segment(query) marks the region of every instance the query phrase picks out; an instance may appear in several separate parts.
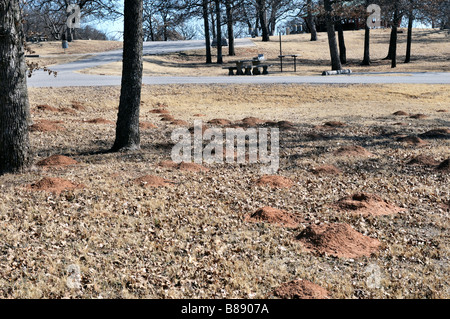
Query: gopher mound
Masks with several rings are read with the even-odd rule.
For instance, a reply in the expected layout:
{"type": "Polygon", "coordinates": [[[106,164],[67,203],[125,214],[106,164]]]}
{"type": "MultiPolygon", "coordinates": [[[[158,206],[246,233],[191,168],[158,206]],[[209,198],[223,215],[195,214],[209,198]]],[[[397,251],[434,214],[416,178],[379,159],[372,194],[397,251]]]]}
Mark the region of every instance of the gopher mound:
{"type": "Polygon", "coordinates": [[[285,299],[329,299],[330,295],[329,291],[318,285],[306,280],[299,279],[283,284],[274,290],[273,295],[280,298],[285,299]]]}
{"type": "Polygon", "coordinates": [[[147,122],[143,121],[145,122],[140,122],[139,125],[141,129],[145,130],[157,128],[157,126],[149,122],[147,122]]]}
{"type": "Polygon", "coordinates": [[[58,125],[55,122],[43,120],[41,120],[36,123],[30,126],[30,128],[29,128],[31,132],[52,132],[62,130],[64,130],[64,128],[58,125]]]}
{"type": "Polygon", "coordinates": [[[196,172],[205,172],[209,171],[209,169],[199,164],[193,163],[181,162],[178,166],[179,169],[183,171],[196,172]]]}
{"type": "Polygon", "coordinates": [[[29,189],[36,191],[45,191],[55,193],[61,193],[61,192],[73,190],[79,188],[84,188],[84,185],[80,184],[75,184],[67,180],[66,180],[59,178],[52,178],[46,177],[39,181],[30,185],[29,184],[29,189]]]}
{"type": "Polygon", "coordinates": [[[450,158],[448,159],[447,159],[440,163],[438,167],[437,168],[438,170],[446,172],[450,172],[450,158]]]}
{"type": "Polygon", "coordinates": [[[164,109],[154,109],[150,111],[150,113],[157,114],[169,114],[170,112],[168,110],[164,109]]]}
{"type": "Polygon", "coordinates": [[[316,167],[311,170],[313,174],[318,175],[338,175],[342,174],[342,171],[335,166],[333,165],[321,165],[323,166],[316,167]]]}
{"type": "Polygon", "coordinates": [[[61,155],[53,155],[49,157],[38,162],[37,165],[40,166],[46,167],[53,166],[66,166],[75,165],[79,163],[75,160],[71,158],[61,155]]]}
{"type": "Polygon", "coordinates": [[[224,126],[229,125],[233,123],[229,120],[225,119],[213,119],[207,122],[209,123],[207,124],[214,125],[224,126]]]}
{"type": "Polygon", "coordinates": [[[174,183],[163,178],[158,176],[148,175],[146,175],[133,180],[133,183],[146,187],[160,187],[173,186],[174,183]]]}
{"type": "Polygon", "coordinates": [[[407,164],[410,165],[415,165],[432,166],[436,166],[440,163],[431,157],[426,155],[420,155],[411,159],[407,164]]]}
{"type": "Polygon", "coordinates": [[[397,141],[405,143],[410,145],[419,146],[424,146],[428,144],[429,143],[416,136],[402,136],[397,138],[397,141]]]}
{"type": "Polygon", "coordinates": [[[373,253],[377,252],[381,243],[376,239],[365,236],[353,229],[350,225],[338,223],[332,224],[313,225],[309,226],[300,233],[297,238],[305,247],[308,250],[318,254],[328,254],[336,257],[349,258],[357,258],[363,256],[369,256],[373,253]]]}
{"type": "Polygon", "coordinates": [[[410,114],[404,111],[398,111],[392,114],[395,116],[407,116],[410,114]]]}
{"type": "Polygon", "coordinates": [[[97,118],[90,120],[86,120],[85,123],[96,124],[114,124],[114,122],[107,120],[103,118],[97,118]]]}
{"type": "Polygon", "coordinates": [[[361,157],[370,157],[375,155],[364,148],[360,146],[354,145],[350,145],[352,146],[344,146],[333,152],[334,155],[339,156],[361,157]]]}
{"type": "Polygon", "coordinates": [[[275,175],[266,175],[264,176],[263,176],[257,180],[256,184],[260,186],[269,186],[275,188],[289,188],[293,186],[294,182],[290,179],[286,177],[275,175]]]}
{"type": "Polygon", "coordinates": [[[276,224],[290,228],[297,228],[299,224],[300,220],[296,217],[286,212],[286,211],[266,206],[259,209],[249,216],[246,217],[246,221],[251,222],[259,223],[260,222],[267,222],[272,224],[276,224]]]}
{"type": "Polygon", "coordinates": [[[342,198],[338,201],[335,206],[339,211],[345,211],[350,212],[354,214],[359,214],[365,216],[375,216],[390,215],[395,214],[400,211],[404,211],[405,210],[384,200],[380,197],[376,195],[372,194],[362,193],[359,193],[342,198]]]}

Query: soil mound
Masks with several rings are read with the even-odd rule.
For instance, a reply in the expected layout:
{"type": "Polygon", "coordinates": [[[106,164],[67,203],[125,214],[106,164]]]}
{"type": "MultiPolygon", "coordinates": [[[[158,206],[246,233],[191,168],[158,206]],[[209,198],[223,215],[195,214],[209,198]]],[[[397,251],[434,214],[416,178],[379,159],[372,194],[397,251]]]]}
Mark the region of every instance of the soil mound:
{"type": "Polygon", "coordinates": [[[428,144],[427,142],[416,136],[405,136],[397,138],[397,141],[405,143],[410,145],[419,146],[424,146],[428,144]]]}
{"type": "Polygon", "coordinates": [[[133,180],[134,183],[145,187],[158,187],[173,186],[174,183],[163,178],[158,176],[148,175],[146,175],[133,180]]]}
{"type": "Polygon", "coordinates": [[[166,121],[171,122],[175,120],[175,119],[172,115],[166,114],[161,116],[161,121],[166,121]]]}
{"type": "Polygon", "coordinates": [[[55,131],[64,130],[64,128],[58,125],[54,122],[45,120],[41,120],[36,123],[30,126],[30,131],[33,132],[51,132],[55,131]]]}
{"type": "Polygon", "coordinates": [[[154,109],[150,111],[150,113],[157,114],[167,114],[171,113],[167,110],[163,109],[154,109]]]}
{"type": "Polygon", "coordinates": [[[410,165],[415,165],[432,166],[436,166],[440,163],[433,158],[429,156],[425,155],[420,155],[411,159],[407,164],[410,165]]]}
{"type": "Polygon", "coordinates": [[[342,174],[342,171],[335,166],[333,165],[323,165],[312,169],[312,173],[313,173],[316,175],[337,175],[342,174]]]}
{"type": "Polygon", "coordinates": [[[94,119],[85,121],[86,123],[95,124],[114,124],[114,122],[107,120],[103,118],[96,118],[94,119]]]}
{"type": "Polygon", "coordinates": [[[209,123],[207,124],[214,125],[224,126],[229,125],[233,123],[229,120],[225,119],[213,119],[207,122],[209,123]]]}
{"type": "Polygon", "coordinates": [[[374,154],[368,151],[364,148],[360,146],[354,145],[350,146],[344,146],[333,152],[334,155],[339,156],[363,157],[367,157],[374,156],[374,154]]]}
{"type": "Polygon", "coordinates": [[[327,254],[338,257],[349,258],[355,258],[363,256],[369,256],[373,253],[377,252],[381,243],[376,239],[371,238],[360,233],[353,229],[350,225],[338,223],[334,224],[326,224],[309,226],[298,235],[297,239],[304,245],[306,249],[319,254],[327,254]]]}
{"type": "Polygon", "coordinates": [[[189,123],[183,120],[174,120],[170,123],[173,125],[180,126],[188,126],[189,124],[189,123]]]}
{"type": "Polygon", "coordinates": [[[39,181],[30,185],[29,187],[31,190],[40,191],[45,191],[54,193],[58,193],[58,194],[64,191],[74,190],[75,189],[84,187],[84,185],[79,184],[75,184],[67,180],[66,180],[59,178],[52,178],[46,177],[39,181]]]}
{"type": "Polygon", "coordinates": [[[267,176],[263,176],[257,180],[256,184],[260,186],[267,186],[267,185],[274,188],[289,188],[293,186],[294,182],[290,179],[286,177],[275,175],[265,175],[267,176]]]}
{"type": "Polygon", "coordinates": [[[336,208],[340,211],[345,211],[350,212],[354,214],[359,214],[365,216],[373,216],[390,215],[398,213],[399,211],[403,211],[405,210],[384,200],[380,197],[376,195],[372,194],[362,193],[358,193],[353,195],[348,196],[341,199],[336,203],[336,208]]]}
{"type": "Polygon", "coordinates": [[[433,129],[419,135],[422,138],[449,138],[450,136],[450,129],[442,128],[438,128],[440,129],[433,129]]]}
{"type": "Polygon", "coordinates": [[[415,115],[411,115],[410,118],[417,119],[427,119],[428,117],[427,115],[423,114],[413,114],[415,115]]]}
{"type": "Polygon", "coordinates": [[[306,280],[299,279],[283,284],[274,290],[273,295],[280,298],[285,299],[329,299],[330,295],[329,291],[318,285],[306,280]]]}
{"type": "Polygon", "coordinates": [[[438,167],[437,168],[438,170],[446,172],[450,172],[450,158],[448,159],[447,159],[440,163],[438,167]]]}
{"type": "Polygon", "coordinates": [[[290,228],[297,228],[299,224],[299,219],[284,211],[274,208],[266,206],[266,207],[261,208],[256,211],[252,214],[246,218],[246,221],[253,222],[266,222],[274,224],[278,224],[290,228]]]}
{"type": "Polygon", "coordinates": [[[407,116],[410,114],[404,111],[398,111],[394,113],[393,114],[393,115],[398,116],[407,116]]]}
{"type": "Polygon", "coordinates": [[[139,125],[141,129],[145,130],[157,128],[157,126],[149,122],[140,122],[139,125]]]}
{"type": "Polygon", "coordinates": [[[41,111],[60,112],[59,111],[58,109],[47,104],[42,104],[44,105],[37,105],[36,108],[37,109],[41,111]]]}
{"type": "Polygon", "coordinates": [[[53,155],[49,157],[38,162],[37,165],[46,167],[51,166],[64,166],[75,165],[79,163],[75,160],[71,158],[61,155],[53,155]]]}
{"type": "Polygon", "coordinates": [[[198,172],[205,172],[209,171],[209,169],[201,165],[196,163],[191,163],[183,162],[178,165],[178,168],[183,171],[198,172]]]}

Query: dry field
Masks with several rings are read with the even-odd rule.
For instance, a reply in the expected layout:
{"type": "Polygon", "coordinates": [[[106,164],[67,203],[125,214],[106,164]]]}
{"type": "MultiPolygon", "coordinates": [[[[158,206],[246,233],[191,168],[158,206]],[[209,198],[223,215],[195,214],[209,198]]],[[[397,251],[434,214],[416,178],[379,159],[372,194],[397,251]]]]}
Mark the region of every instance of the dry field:
{"type": "MultiPolygon", "coordinates": [[[[117,87],[95,88],[29,89],[33,120],[31,136],[36,165],[29,173],[0,176],[0,298],[294,298],[298,297],[333,298],[449,298],[449,168],[439,164],[449,158],[450,94],[447,85],[332,85],[251,85],[231,86],[179,85],[173,86],[144,86],[141,114],[142,128],[142,150],[131,153],[102,153],[113,144],[119,92],[117,87]],[[273,126],[275,121],[280,128],[280,168],[276,177],[262,178],[259,164],[205,164],[203,171],[192,165],[175,166],[170,163],[171,133],[177,126],[161,119],[164,112],[179,120],[176,125],[192,125],[194,120],[240,123],[245,118],[254,116],[273,126]],[[54,154],[66,157],[46,159],[54,154]],[[407,115],[392,115],[401,110],[407,115]]],[[[251,127],[263,121],[246,119],[251,127]]]]}
{"type": "MultiPolygon", "coordinates": [[[[390,29],[371,30],[371,50],[372,66],[368,67],[359,66],[363,56],[364,31],[345,31],[348,62],[343,68],[349,68],[354,72],[450,72],[450,39],[447,31],[443,31],[431,29],[414,29],[413,33],[412,56],[412,63],[403,64],[406,50],[406,29],[401,29],[398,46],[398,67],[392,70],[389,60],[383,60],[387,55],[389,43],[390,29]]],[[[280,52],[278,37],[271,37],[271,42],[261,42],[260,38],[253,39],[257,46],[236,48],[236,56],[227,56],[228,48],[224,48],[224,61],[226,66],[229,61],[240,59],[250,59],[260,53],[264,54],[270,64],[274,64],[270,71],[272,75],[317,75],[330,68],[330,60],[326,33],[319,33],[319,38],[317,42],[309,41],[310,35],[306,34],[283,36],[282,41],[283,54],[300,54],[297,67],[297,73],[293,72],[292,58],[285,61],[284,72],[280,73],[278,56],[280,52]]],[[[227,75],[228,70],[224,70],[215,64],[205,66],[205,49],[185,52],[154,56],[148,56],[144,58],[144,75],[149,76],[214,76],[227,75]]],[[[121,75],[121,62],[117,62],[81,72],[91,74],[100,74],[121,75]]]]}

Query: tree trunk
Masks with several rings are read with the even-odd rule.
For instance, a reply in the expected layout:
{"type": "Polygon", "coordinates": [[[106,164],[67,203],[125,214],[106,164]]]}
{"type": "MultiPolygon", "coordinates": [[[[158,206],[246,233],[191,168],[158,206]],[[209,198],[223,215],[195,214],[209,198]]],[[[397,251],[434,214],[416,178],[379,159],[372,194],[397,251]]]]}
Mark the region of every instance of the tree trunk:
{"type": "Polygon", "coordinates": [[[345,43],[344,32],[341,21],[339,19],[336,24],[338,33],[338,37],[339,51],[341,64],[345,64],[347,63],[346,48],[345,43]]]}
{"type": "Polygon", "coordinates": [[[26,66],[24,54],[25,54],[23,45],[25,40],[19,6],[19,0],[0,0],[0,117],[0,174],[20,172],[27,168],[32,163],[32,157],[28,131],[30,115],[26,77],[26,66]]]}
{"type": "Polygon", "coordinates": [[[235,54],[234,36],[233,19],[233,10],[231,2],[231,0],[226,0],[226,8],[227,22],[228,36],[228,40],[229,56],[234,56],[235,54]]]}
{"type": "Polygon", "coordinates": [[[307,23],[311,33],[311,37],[310,41],[317,41],[317,32],[315,24],[315,21],[312,14],[312,0],[308,0],[307,3],[307,23]]]}
{"type": "Polygon", "coordinates": [[[222,44],[221,20],[220,0],[215,0],[216,9],[216,13],[217,37],[217,64],[223,64],[222,44]]]}
{"type": "Polygon", "coordinates": [[[398,32],[399,14],[397,4],[397,2],[395,3],[394,22],[392,31],[393,35],[392,51],[391,64],[391,68],[396,68],[397,63],[396,58],[397,60],[397,44],[398,32]]]}
{"type": "Polygon", "coordinates": [[[142,23],[143,19],[143,0],[125,0],[124,13],[124,31],[123,62],[121,92],[118,116],[116,127],[116,139],[111,151],[119,151],[136,150],[140,148],[139,116],[141,96],[143,65],[143,27],[142,23]]]}
{"type": "Polygon", "coordinates": [[[364,56],[361,65],[365,65],[367,66],[371,64],[370,55],[370,28],[369,28],[366,23],[365,29],[364,48],[364,56]]]}
{"type": "Polygon", "coordinates": [[[210,10],[211,18],[211,26],[212,34],[213,38],[217,38],[216,29],[217,31],[216,26],[215,15],[215,11],[213,6],[211,6],[211,12],[210,10]]]}
{"type": "Polygon", "coordinates": [[[208,14],[208,0],[203,0],[202,5],[203,15],[204,25],[206,48],[206,63],[211,65],[212,61],[211,47],[210,32],[208,14]]]}
{"type": "Polygon", "coordinates": [[[406,57],[404,63],[410,63],[411,61],[411,55],[412,37],[412,30],[414,18],[412,11],[409,15],[408,25],[407,44],[406,57]]]}
{"type": "Polygon", "coordinates": [[[259,0],[257,1],[258,7],[258,11],[259,21],[261,26],[262,36],[262,42],[266,42],[270,41],[269,30],[268,32],[267,22],[267,18],[266,5],[265,0],[259,0]]]}
{"type": "Polygon", "coordinates": [[[332,70],[341,70],[342,66],[340,60],[338,49],[336,38],[335,30],[332,12],[333,11],[332,6],[330,0],[324,0],[324,4],[326,12],[326,20],[328,39],[330,53],[332,68],[332,70]]]}

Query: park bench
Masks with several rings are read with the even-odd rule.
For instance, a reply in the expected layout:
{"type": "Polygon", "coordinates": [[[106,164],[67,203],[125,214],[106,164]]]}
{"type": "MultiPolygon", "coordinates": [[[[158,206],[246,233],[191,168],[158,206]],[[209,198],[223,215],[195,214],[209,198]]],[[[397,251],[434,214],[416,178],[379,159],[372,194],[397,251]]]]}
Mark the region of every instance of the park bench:
{"type": "Polygon", "coordinates": [[[253,66],[253,75],[258,75],[262,74],[265,75],[269,73],[268,70],[269,67],[274,66],[271,64],[258,64],[253,66]],[[261,73],[260,68],[262,68],[262,72],[261,73]]]}
{"type": "Polygon", "coordinates": [[[236,75],[251,75],[268,74],[268,68],[273,65],[265,64],[261,64],[265,59],[263,54],[260,54],[252,59],[242,60],[231,61],[231,63],[235,63],[236,66],[227,66],[222,69],[229,69],[229,75],[235,75],[234,71],[236,70],[236,75]],[[264,69],[261,74],[260,68],[264,69]]]}

